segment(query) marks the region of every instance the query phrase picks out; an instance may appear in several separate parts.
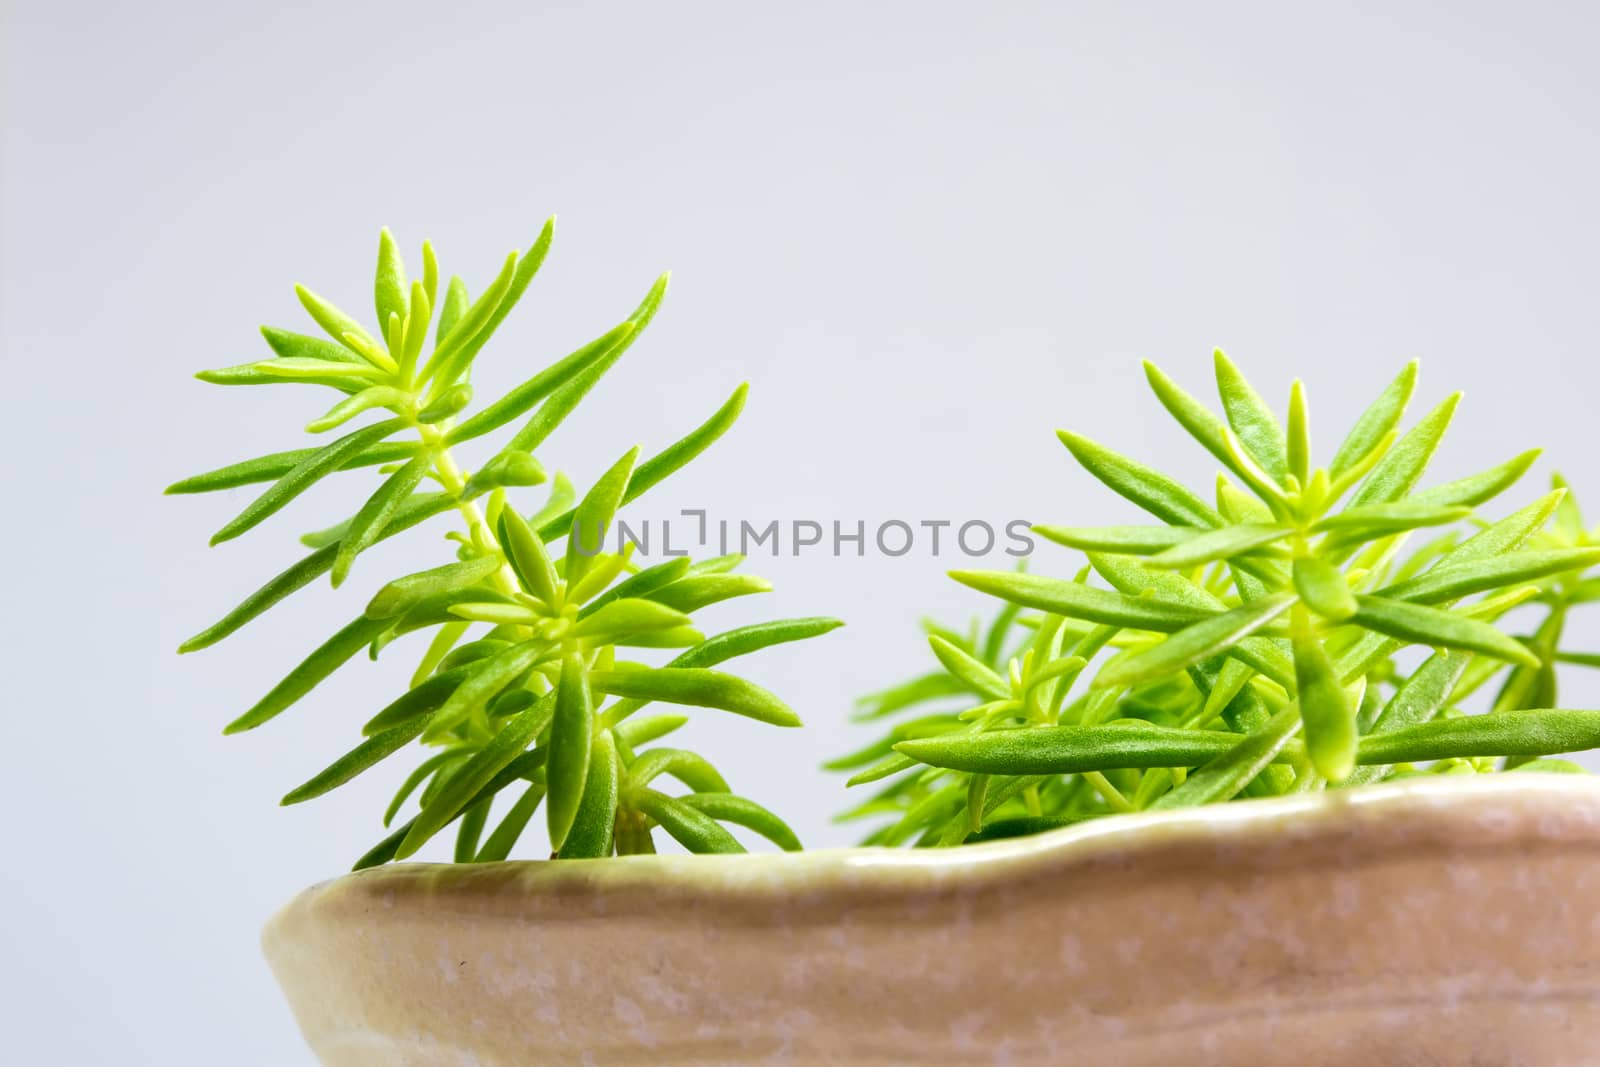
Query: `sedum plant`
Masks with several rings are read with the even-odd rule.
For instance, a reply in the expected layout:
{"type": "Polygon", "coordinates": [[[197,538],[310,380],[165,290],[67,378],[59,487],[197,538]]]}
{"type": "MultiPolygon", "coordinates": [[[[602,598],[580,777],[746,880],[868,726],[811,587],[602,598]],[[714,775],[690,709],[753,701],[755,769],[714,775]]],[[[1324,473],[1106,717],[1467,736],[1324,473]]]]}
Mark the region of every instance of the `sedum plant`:
{"type": "Polygon", "coordinates": [[[411,280],[388,230],[379,239],[373,331],[302,286],[298,298],[326,338],[264,327],[270,357],[198,375],[220,385],[304,384],[331,391],[335,402],[305,427],[312,434],[338,433],[330,443],[262,456],[185,479],[167,490],[182,495],[263,484],[266,488],[211,538],[214,546],[249,531],[326,477],[352,483],[376,468],[348,519],[302,538],[309,552],[179,649],[187,653],[215,644],[325,573],[340,587],[365,549],[437,515],[455,513],[452,552],[436,566],[386,581],[348,622],[226,728],[229,733],[259,728],[310,694],[325,679],[365,650],[373,659],[403,637],[418,649],[410,684],[367,721],[361,742],[283,798],[285,805],[319,797],[393,754],[409,753],[415,765],[383,817],[388,828],[414,800],[417,809],[357,863],[358,869],[411,855],[447,827],[455,826],[454,857],[461,862],[505,859],[542,805],[552,851],[563,858],[653,851],[656,827],[693,852],[743,851],[725,825],[743,826],[790,850],[800,845],[786,823],[752,800],[734,794],[718,771],[693,751],[656,744],[688,721],[681,711],[645,711],[650,705],[718,709],[780,726],[799,725],[797,715],[773,694],[719,667],[726,661],[770,646],[820,635],[840,624],[822,617],[760,623],[705,637],[692,616],[707,605],[771,588],[760,578],[736,573],[739,556],[695,562],[680,556],[643,569],[624,551],[603,550],[615,513],[697,456],[728,429],[743,408],[745,386],[687,436],[646,460],[630,447],[581,496],[558,474],[543,505],[529,512],[517,500],[548,477],[535,453],[649,324],[666,290],[665,274],[623,322],[483,407],[472,409],[474,361],[533,280],[551,246],[553,219],[524,254],[512,253],[476,299],[458,276],[443,283],[433,248],[422,245],[422,277],[411,280]],[[457,447],[522,419],[519,429],[475,468],[466,467],[457,447]],[[670,650],[664,666],[638,662],[634,650],[670,650]],[[503,795],[510,801],[491,826],[491,809],[503,795]],[[687,788],[678,796],[662,788],[668,778],[687,788]]]}
{"type": "Polygon", "coordinates": [[[834,765],[857,771],[850,783],[885,782],[852,816],[892,816],[870,840],[944,845],[1103,815],[1362,784],[1410,773],[1476,773],[1500,766],[1569,771],[1577,765],[1541,757],[1600,746],[1600,711],[1554,710],[1554,663],[1593,660],[1555,646],[1566,608],[1597,593],[1580,572],[1600,562],[1563,487],[1491,522],[1476,512],[1513,485],[1538,457],[1532,450],[1480,474],[1422,490],[1417,487],[1458,405],[1452,394],[1404,432],[1400,427],[1417,378],[1413,362],[1388,386],[1321,465],[1314,464],[1306,393],[1296,381],[1282,421],[1220,351],[1215,360],[1220,416],[1147,363],[1148,380],[1160,403],[1223,467],[1209,500],[1159,472],[1072,432],[1058,436],[1085,471],[1160,521],[1135,526],[1036,526],[1041,536],[1086,555],[1087,565],[1071,578],[961,570],[952,577],[1005,603],[982,641],[932,629],[929,642],[942,670],[868,699],[864,715],[876,719],[945,698],[945,709],[899,722],[876,744],[834,765]],[[1519,641],[1497,625],[1504,614],[1532,599],[1548,605],[1548,616],[1535,634],[1519,641]],[[1498,675],[1504,679],[1490,714],[1463,715],[1461,702],[1498,675]],[[1409,537],[1432,533],[1421,549],[1404,553],[1409,537]],[[1018,628],[1026,639],[1012,647],[1006,634],[1018,628]]]}

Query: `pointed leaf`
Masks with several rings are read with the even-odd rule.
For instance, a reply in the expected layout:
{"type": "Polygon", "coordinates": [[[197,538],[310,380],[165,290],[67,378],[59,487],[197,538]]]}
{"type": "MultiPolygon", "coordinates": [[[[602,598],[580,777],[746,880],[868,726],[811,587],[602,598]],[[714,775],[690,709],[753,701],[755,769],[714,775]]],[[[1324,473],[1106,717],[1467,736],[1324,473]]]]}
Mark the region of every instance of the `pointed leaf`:
{"type": "Polygon", "coordinates": [[[435,338],[436,348],[453,331],[455,326],[471,304],[469,293],[463,279],[453,275],[447,286],[444,302],[440,309],[435,338]]]}
{"type": "Polygon", "coordinates": [[[1438,446],[1459,402],[1461,394],[1455,393],[1448,397],[1397,441],[1374,468],[1351,499],[1351,507],[1396,501],[1410,493],[1438,446]]]}
{"type": "Polygon", "coordinates": [[[648,594],[649,599],[687,613],[733,597],[769,592],[773,588],[768,580],[753,575],[717,574],[687,577],[648,594]]]}
{"type": "Polygon", "coordinates": [[[313,359],[364,366],[365,362],[359,355],[337,341],[264,326],[259,330],[269,346],[278,357],[286,359],[313,359]]]}
{"type": "Polygon", "coordinates": [[[412,824],[395,853],[396,858],[403,859],[413,854],[434,835],[469,807],[493,793],[484,788],[495,783],[495,779],[525,752],[526,748],[551,719],[555,701],[553,691],[532,706],[509,719],[491,739],[469,759],[427,803],[412,824]]]}
{"type": "Polygon", "coordinates": [[[594,739],[582,796],[572,826],[559,850],[559,859],[599,858],[611,855],[614,849],[614,830],[619,801],[618,757],[611,731],[601,731],[594,739]]]}
{"type": "Polygon", "coordinates": [[[335,405],[325,414],[307,424],[306,432],[319,433],[339,426],[365,411],[381,407],[397,407],[405,405],[409,399],[407,394],[396,388],[385,386],[372,386],[346,398],[335,405]]]}
{"type": "Polygon", "coordinates": [[[424,735],[424,741],[433,741],[444,736],[546,655],[550,649],[548,643],[538,639],[518,643],[480,664],[474,664],[470,675],[456,689],[436,713],[424,735]]]}
{"type": "Polygon", "coordinates": [[[532,782],[525,790],[479,850],[475,859],[478,863],[505,861],[545,797],[545,786],[539,782],[532,782]]]}
{"type": "Polygon", "coordinates": [[[1414,529],[1450,523],[1469,516],[1471,512],[1469,508],[1426,505],[1406,501],[1347,508],[1340,512],[1320,519],[1311,528],[1317,532],[1329,532],[1341,540],[1365,540],[1414,529]]]}
{"type": "MultiPolygon", "coordinates": [[[[630,478],[621,503],[625,505],[637,499],[650,489],[697,457],[728,430],[737,419],[745,403],[748,387],[742,384],[716,412],[695,430],[638,466],[630,478]]],[[[536,527],[547,540],[569,533],[571,513],[566,512],[536,527]]]]}
{"type": "Polygon", "coordinates": [[[666,291],[669,275],[662,274],[627,321],[633,325],[632,333],[607,349],[552,391],[539,409],[513,438],[510,447],[533,451],[558,427],[577,405],[627,350],[652,319],[666,291]]]}
{"type": "Polygon", "coordinates": [[[1204,528],[1176,526],[1124,526],[1071,528],[1046,525],[1033,525],[1030,530],[1044,538],[1067,547],[1083,550],[1139,555],[1149,555],[1174,547],[1197,535],[1207,532],[1204,528]]]}
{"type": "Polygon", "coordinates": [[[677,557],[652,566],[633,575],[586,603],[576,616],[580,621],[587,618],[608,604],[621,599],[646,597],[651,593],[682,578],[690,570],[691,562],[687,557],[677,557]]]}
{"type": "MultiPolygon", "coordinates": [[[[1471,660],[1471,656],[1457,651],[1441,650],[1436,652],[1402,683],[1385,705],[1368,734],[1389,733],[1432,720],[1447,704],[1455,686],[1471,660]]],[[[1347,781],[1346,785],[1358,785],[1382,779],[1384,773],[1381,768],[1357,767],[1347,781]]]]}
{"type": "Polygon", "coordinates": [[[349,345],[347,336],[352,335],[360,339],[366,344],[376,348],[376,343],[357,321],[304,286],[296,285],[295,292],[302,305],[316,322],[336,341],[349,345]]]}
{"type": "Polygon", "coordinates": [[[1284,433],[1275,415],[1232,362],[1219,350],[1214,353],[1214,364],[1218,389],[1229,424],[1248,454],[1279,485],[1283,484],[1287,473],[1286,458],[1287,449],[1284,433]]]}
{"type": "Polygon", "coordinates": [[[1325,648],[1302,613],[1297,619],[1292,631],[1299,711],[1304,727],[1307,752],[1318,774],[1334,783],[1343,781],[1353,769],[1357,744],[1356,706],[1344,691],[1325,648]]]}
{"type": "Polygon", "coordinates": [[[1199,401],[1180,387],[1149,361],[1145,361],[1144,366],[1148,382],[1158,399],[1172,416],[1203,446],[1216,458],[1236,474],[1243,476],[1225,440],[1224,423],[1199,401]]]}
{"type": "Polygon", "coordinates": [[[1520,454],[1509,461],[1487,471],[1414,493],[1410,496],[1410,500],[1418,505],[1465,506],[1477,506],[1498,495],[1517,481],[1541,455],[1542,449],[1533,449],[1520,454]]]}
{"type": "Polygon", "coordinates": [[[1600,711],[1539,709],[1508,711],[1433,721],[1386,733],[1370,735],[1362,739],[1358,761],[1364,765],[1406,763],[1445,759],[1499,756],[1537,756],[1586,751],[1600,746],[1600,711]]]}
{"type": "Polygon", "coordinates": [[[363,616],[350,623],[317,648],[255,705],[225,728],[224,733],[233,734],[258,727],[291,706],[351,658],[389,625],[388,620],[372,620],[363,616]]]}
{"type": "Polygon", "coordinates": [[[951,571],[950,576],[960,583],[1011,602],[1077,619],[1117,626],[1163,632],[1174,632],[1212,616],[1214,612],[1147,596],[1133,597],[1089,587],[1079,583],[1029,574],[998,571],[951,571]]]}
{"type": "Polygon", "coordinates": [[[1418,363],[1413,359],[1399,374],[1358,420],[1336,452],[1329,466],[1329,475],[1336,480],[1345,475],[1362,460],[1368,457],[1384,438],[1398,427],[1415,387],[1418,363]]]}
{"type": "Polygon", "coordinates": [[[502,565],[501,560],[491,555],[441,566],[393,580],[380,589],[369,603],[366,612],[367,617],[377,619],[393,618],[409,610],[424,598],[459,588],[470,586],[496,573],[502,565]]]}
{"type": "Polygon", "coordinates": [[[510,288],[517,266],[518,254],[512,251],[506,258],[498,275],[453,325],[437,346],[420,373],[420,381],[431,383],[429,398],[436,397],[456,382],[469,366],[478,349],[473,343],[477,333],[486,326],[510,288]]]}
{"type": "Polygon", "coordinates": [[[1498,659],[1537,666],[1538,660],[1525,647],[1487,623],[1476,621],[1439,609],[1377,596],[1358,596],[1359,609],[1351,621],[1378,633],[1420,644],[1479,652],[1498,659]]]}
{"type": "Polygon", "coordinates": [[[543,541],[512,508],[506,507],[501,513],[498,524],[498,539],[523,589],[547,605],[556,604],[558,577],[543,541]]]}
{"type": "Polygon", "coordinates": [[[649,789],[642,789],[632,795],[632,800],[638,809],[660,824],[663,829],[690,852],[696,854],[741,853],[747,850],[711,817],[684,803],[649,789]]]}
{"type": "Polygon", "coordinates": [[[1008,699],[1011,695],[1009,683],[980,661],[950,642],[938,636],[931,636],[930,642],[933,652],[943,666],[983,698],[999,700],[1008,699]]]}
{"type": "Polygon", "coordinates": [[[492,404],[450,430],[446,442],[456,443],[486,434],[514,419],[601,360],[611,356],[620,356],[619,346],[625,346],[638,328],[632,321],[626,321],[541,371],[492,404]]]}
{"type": "Polygon", "coordinates": [[[1231,800],[1271,765],[1302,725],[1296,705],[1290,705],[1280,711],[1262,727],[1247,737],[1241,738],[1233,748],[1209,761],[1188,775],[1183,783],[1151,803],[1148,810],[1170,810],[1231,800]]]}
{"type": "Polygon", "coordinates": [[[575,653],[564,656],[556,694],[550,740],[550,753],[547,770],[549,797],[546,810],[552,850],[560,851],[572,827],[583,796],[589,769],[594,730],[593,706],[582,660],[575,653]]]}
{"type": "Polygon", "coordinates": [[[1207,505],[1178,483],[1164,475],[1118,454],[1088,439],[1066,431],[1058,431],[1057,436],[1082,466],[1110,489],[1169,524],[1213,528],[1221,525],[1221,519],[1207,505]]]}
{"type": "Polygon", "coordinates": [[[400,725],[368,738],[324,770],[283,797],[279,804],[286,806],[305,801],[324,794],[351,780],[368,768],[407,745],[420,734],[425,723],[425,718],[418,717],[413,722],[400,725]]]}
{"type": "Polygon", "coordinates": [[[1296,601],[1293,593],[1278,593],[1194,624],[1173,634],[1158,644],[1123,659],[1111,660],[1092,683],[1097,688],[1132,685],[1179,671],[1232,648],[1241,640],[1284,613],[1296,601]]]}
{"type": "Polygon", "coordinates": [[[1600,547],[1588,548],[1520,551],[1463,563],[1443,563],[1412,579],[1378,591],[1377,595],[1419,603],[1429,604],[1452,600],[1474,593],[1511,586],[1556,574],[1584,569],[1600,562],[1600,547]]]}
{"type": "Polygon", "coordinates": [[[1287,438],[1288,471],[1303,486],[1308,485],[1311,475],[1309,413],[1303,383],[1297,379],[1293,383],[1291,389],[1287,438]]]}
{"type": "Polygon", "coordinates": [[[394,419],[357,430],[316,451],[285,474],[235,518],[210,539],[212,545],[237,537],[279,510],[321,478],[337,469],[354,456],[403,427],[402,420],[394,419]]]}
{"type": "Polygon", "coordinates": [[[648,599],[626,598],[610,602],[599,611],[579,621],[570,632],[573,638],[596,640],[609,635],[635,634],[690,625],[689,615],[648,599]]]}
{"type": "Polygon", "coordinates": [[[802,845],[792,829],[772,812],[751,800],[725,792],[721,793],[701,792],[678,798],[678,803],[715,820],[745,827],[759,834],[786,851],[801,851],[802,845]]]}
{"type": "Polygon", "coordinates": [[[729,711],[775,725],[798,726],[801,720],[773,694],[743,679],[717,671],[701,668],[668,667],[664,668],[590,672],[590,683],[596,691],[626,698],[714,708],[729,711]]]}
{"type": "Polygon", "coordinates": [[[955,733],[901,742],[894,746],[901,755],[933,766],[976,773],[1003,774],[1056,774],[1129,768],[1198,766],[1233,749],[1240,739],[1238,734],[1160,726],[1134,720],[1126,720],[1107,726],[1061,726],[999,730],[983,733],[955,733]]]}
{"type": "MultiPolygon", "coordinates": [[[[386,323],[392,314],[404,318],[408,310],[408,286],[405,270],[399,250],[389,230],[386,226],[381,231],[375,281],[375,305],[378,323],[386,323]]],[[[391,352],[397,359],[400,353],[391,352]]]]}
{"type": "MultiPolygon", "coordinates": [[[[233,464],[181,480],[167,487],[164,492],[172,495],[209,492],[278,479],[321,449],[307,448],[274,453],[233,464]]],[[[345,470],[386,463],[407,458],[419,447],[415,442],[398,441],[377,444],[347,461],[340,469],[345,470]]]]}
{"type": "Polygon", "coordinates": [[[1295,532],[1292,527],[1281,525],[1236,524],[1227,526],[1192,537],[1147,559],[1147,566],[1183,569],[1220,559],[1227,559],[1254,551],[1283,540],[1295,532]]]}
{"type": "Polygon", "coordinates": [[[602,475],[574,510],[563,574],[568,589],[575,587],[592,565],[596,556],[603,548],[606,536],[626,490],[639,450],[635,446],[602,475]]]}
{"type": "Polygon", "coordinates": [[[357,555],[377,541],[400,507],[412,494],[432,465],[433,456],[424,451],[389,477],[367,501],[352,520],[348,529],[339,543],[331,571],[332,584],[336,587],[342,583],[357,555]]]}

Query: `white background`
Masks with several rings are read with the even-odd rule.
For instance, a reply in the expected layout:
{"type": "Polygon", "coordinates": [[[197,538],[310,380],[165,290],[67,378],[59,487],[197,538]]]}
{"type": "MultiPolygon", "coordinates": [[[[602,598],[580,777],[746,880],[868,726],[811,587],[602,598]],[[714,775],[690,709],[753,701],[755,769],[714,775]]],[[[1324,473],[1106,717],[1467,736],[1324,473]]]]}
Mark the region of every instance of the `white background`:
{"type": "MultiPolygon", "coordinates": [[[[1201,392],[1212,345],[1225,346],[1272,398],[1304,376],[1323,449],[1408,357],[1424,360],[1418,409],[1458,387],[1467,395],[1434,478],[1454,477],[1540,443],[1550,456],[1514,495],[1526,501],[1559,465],[1600,514],[1600,466],[1593,454],[1600,131],[1594,7],[1580,4],[729,4],[83,3],[20,0],[8,11],[4,151],[3,592],[5,727],[0,779],[9,855],[0,870],[0,1059],[17,1064],[289,1065],[310,1061],[254,944],[259,923],[299,887],[342,871],[373,839],[397,766],[312,805],[279,811],[274,799],[347,746],[404,665],[359,666],[256,735],[223,739],[218,730],[391,575],[439,560],[432,535],[404,537],[366,556],[338,594],[320,584],[213,650],[178,659],[174,647],[295,556],[294,535],[340,517],[349,491],[326,485],[241,541],[208,551],[204,541],[250,494],[163,500],[160,487],[195,470],[299,443],[321,396],[208,388],[189,372],[259,356],[258,322],[305,328],[289,284],[301,280],[355,310],[367,309],[377,227],[391,225],[409,250],[428,235],[475,289],[555,211],[563,221],[545,271],[478,369],[481,392],[510,385],[619,320],[663,267],[676,282],[656,325],[542,455],[583,482],[635,442],[656,449],[702,419],[742,380],[753,388],[745,419],[719,447],[632,512],[657,519],[697,505],[731,518],[1107,522],[1128,514],[1072,465],[1051,431],[1067,425],[1207,486],[1212,468],[1148,398],[1137,361],[1149,356],[1201,392]]],[[[716,627],[782,615],[836,613],[848,629],[747,664],[809,721],[803,732],[702,720],[686,738],[719,759],[736,785],[787,813],[812,845],[850,841],[827,817],[847,800],[818,762],[865,739],[844,722],[854,695],[924,668],[920,614],[961,621],[985,606],[940,573],[962,560],[904,557],[759,559],[778,592],[707,612],[716,627]]],[[[1072,556],[1045,548],[1035,569],[1067,574],[1072,556]]],[[[1595,702],[1595,680],[1572,678],[1567,703],[1595,702]]]]}

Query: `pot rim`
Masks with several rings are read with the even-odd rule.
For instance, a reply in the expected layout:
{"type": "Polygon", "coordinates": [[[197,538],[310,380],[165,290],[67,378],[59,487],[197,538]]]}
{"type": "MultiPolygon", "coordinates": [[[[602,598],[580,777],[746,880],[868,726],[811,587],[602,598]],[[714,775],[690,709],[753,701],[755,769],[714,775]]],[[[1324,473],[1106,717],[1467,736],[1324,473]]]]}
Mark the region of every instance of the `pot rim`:
{"type": "Polygon", "coordinates": [[[895,895],[955,884],[970,888],[1045,874],[1052,870],[1110,858],[1123,860],[1155,850],[1210,844],[1238,848],[1286,835],[1358,835],[1381,828],[1472,845],[1497,848],[1528,822],[1501,808],[1533,809],[1540,836],[1600,838],[1600,776],[1526,772],[1463,777],[1414,778],[1353,789],[1245,800],[1181,810],[1113,815],[1030,836],[945,849],[904,850],[878,846],[829,848],[816,851],[703,855],[639,855],[580,860],[513,860],[486,864],[416,863],[389,864],[320,882],[299,893],[267,923],[266,937],[298,916],[411,905],[503,911],[506,899],[607,895],[623,900],[644,896],[658,906],[664,897],[736,900],[824,893],[895,895]]]}

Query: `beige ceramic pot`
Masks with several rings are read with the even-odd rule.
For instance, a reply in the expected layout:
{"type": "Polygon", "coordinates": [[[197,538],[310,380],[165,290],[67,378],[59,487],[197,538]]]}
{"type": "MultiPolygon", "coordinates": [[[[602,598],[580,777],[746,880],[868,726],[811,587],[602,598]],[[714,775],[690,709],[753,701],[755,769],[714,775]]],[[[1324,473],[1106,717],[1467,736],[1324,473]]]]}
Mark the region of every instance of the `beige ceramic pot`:
{"type": "Polygon", "coordinates": [[[1528,773],[1469,779],[1422,779],[1363,790],[1238,803],[1196,811],[1116,818],[1026,839],[940,851],[855,850],[772,856],[660,857],[468,867],[400,865],[342,878],[306,891],[268,925],[265,950],[310,1044],[327,1067],[521,1067],[525,1065],[957,1065],[1600,1064],[1600,779],[1528,773]]]}

